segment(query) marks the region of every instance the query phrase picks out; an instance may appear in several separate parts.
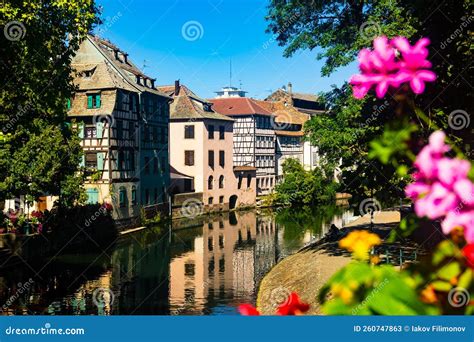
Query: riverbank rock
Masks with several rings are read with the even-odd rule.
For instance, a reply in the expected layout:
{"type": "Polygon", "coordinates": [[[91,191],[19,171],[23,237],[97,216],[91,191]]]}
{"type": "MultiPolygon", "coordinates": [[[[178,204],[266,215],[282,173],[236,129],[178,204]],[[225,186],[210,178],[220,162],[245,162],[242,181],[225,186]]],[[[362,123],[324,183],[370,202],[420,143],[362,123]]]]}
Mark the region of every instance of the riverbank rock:
{"type": "MultiPolygon", "coordinates": [[[[341,251],[338,256],[325,250],[316,250],[306,249],[284,259],[273,268],[262,281],[259,290],[257,302],[257,306],[261,313],[265,315],[274,315],[278,305],[284,301],[291,292],[297,292],[304,301],[310,304],[311,308],[308,314],[313,315],[321,314],[317,296],[321,288],[330,277],[338,270],[346,265],[351,260],[350,255],[341,251]]],[[[326,247],[331,247],[336,248],[336,243],[323,245],[326,247]]]]}
{"type": "MultiPolygon", "coordinates": [[[[338,248],[338,241],[352,230],[365,229],[370,229],[370,215],[364,215],[342,229],[338,231],[336,227],[332,227],[327,235],[322,239],[307,246],[295,254],[284,259],[275,266],[263,279],[260,285],[257,300],[257,307],[263,315],[274,315],[278,306],[286,299],[291,292],[297,292],[301,299],[310,305],[309,315],[318,315],[322,314],[317,297],[321,288],[329,279],[332,275],[351,261],[351,254],[338,248]]],[[[399,224],[400,215],[397,211],[378,212],[374,218],[374,225],[371,230],[383,239],[387,237],[392,229],[399,224]]]]}

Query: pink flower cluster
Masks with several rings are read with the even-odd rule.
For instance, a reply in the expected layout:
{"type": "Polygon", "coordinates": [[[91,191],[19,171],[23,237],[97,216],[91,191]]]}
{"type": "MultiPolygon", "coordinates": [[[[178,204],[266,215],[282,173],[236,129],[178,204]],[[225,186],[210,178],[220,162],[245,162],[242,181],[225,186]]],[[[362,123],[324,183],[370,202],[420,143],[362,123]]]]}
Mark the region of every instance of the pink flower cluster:
{"type": "Polygon", "coordinates": [[[448,235],[454,228],[462,228],[467,242],[474,243],[474,184],[469,180],[468,175],[472,165],[466,160],[445,157],[445,153],[451,149],[445,143],[445,134],[441,131],[437,131],[430,136],[428,145],[423,148],[416,158],[415,165],[418,171],[414,174],[415,182],[407,186],[405,190],[408,197],[415,201],[415,211],[417,216],[432,219],[444,218],[442,225],[443,232],[448,235]]]}
{"type": "Polygon", "coordinates": [[[409,82],[410,86],[414,93],[419,94],[423,93],[425,86],[425,82],[433,82],[436,78],[435,73],[427,69],[431,68],[431,63],[426,59],[428,55],[428,51],[426,47],[430,42],[428,38],[422,38],[412,47],[406,37],[397,37],[389,41],[386,36],[376,37],[373,43],[373,50],[367,49],[362,49],[359,53],[358,57],[361,74],[353,75],[350,81],[353,87],[353,94],[355,98],[360,99],[364,97],[374,85],[377,97],[383,98],[389,88],[392,87],[398,88],[403,83],[409,82]]]}

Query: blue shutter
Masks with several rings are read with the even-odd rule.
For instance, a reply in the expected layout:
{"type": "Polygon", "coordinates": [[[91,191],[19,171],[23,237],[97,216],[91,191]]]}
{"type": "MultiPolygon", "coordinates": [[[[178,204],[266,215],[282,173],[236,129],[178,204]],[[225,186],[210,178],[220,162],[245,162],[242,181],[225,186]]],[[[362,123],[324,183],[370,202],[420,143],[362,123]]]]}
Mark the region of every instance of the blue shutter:
{"type": "Polygon", "coordinates": [[[93,95],[88,95],[87,98],[87,108],[91,109],[92,107],[93,109],[93,95]]]}
{"type": "Polygon", "coordinates": [[[96,125],[96,136],[98,139],[102,139],[103,137],[103,133],[104,123],[102,122],[97,122],[96,125]]]}
{"type": "Polygon", "coordinates": [[[94,96],[96,96],[96,108],[100,108],[101,106],[101,96],[102,95],[98,94],[94,96]]]}
{"type": "Polygon", "coordinates": [[[104,164],[105,156],[105,152],[98,152],[97,155],[97,169],[100,170],[104,170],[104,164]]]}
{"type": "Polygon", "coordinates": [[[90,204],[95,204],[99,202],[99,196],[98,189],[94,188],[92,189],[87,189],[86,191],[87,197],[88,195],[87,203],[90,204]]]}
{"type": "Polygon", "coordinates": [[[83,139],[84,137],[84,124],[85,123],[82,122],[78,123],[77,128],[78,126],[78,132],[79,138],[83,139]]]}

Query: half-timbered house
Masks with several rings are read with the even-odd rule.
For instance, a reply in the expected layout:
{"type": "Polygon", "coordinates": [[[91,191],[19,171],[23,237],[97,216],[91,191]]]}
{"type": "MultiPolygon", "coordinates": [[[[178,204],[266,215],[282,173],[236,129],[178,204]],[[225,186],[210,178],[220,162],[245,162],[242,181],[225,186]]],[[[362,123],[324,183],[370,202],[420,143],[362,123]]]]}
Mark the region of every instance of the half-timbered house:
{"type": "Polygon", "coordinates": [[[171,188],[172,193],[189,193],[193,192],[202,193],[203,204],[206,211],[226,210],[241,207],[254,206],[256,196],[256,168],[234,168],[233,133],[234,120],[228,116],[220,114],[213,110],[212,103],[199,97],[186,86],[177,81],[174,86],[164,86],[157,88],[174,99],[170,106],[170,134],[173,138],[170,142],[170,163],[173,170],[171,188]]]}
{"type": "Polygon", "coordinates": [[[235,120],[233,137],[234,143],[234,165],[241,167],[255,167],[257,170],[257,196],[267,194],[271,192],[275,185],[275,132],[272,124],[273,120],[273,114],[257,103],[259,102],[251,98],[241,97],[226,97],[209,100],[214,104],[214,109],[218,112],[228,116],[235,120]]]}
{"type": "Polygon", "coordinates": [[[69,108],[68,115],[71,120],[78,128],[84,153],[82,164],[86,170],[88,177],[85,185],[89,203],[110,202],[113,206],[113,216],[119,223],[128,224],[139,217],[141,208],[150,208],[162,206],[168,199],[169,173],[168,134],[170,98],[157,90],[154,84],[155,80],[142,73],[130,60],[127,54],[108,41],[89,35],[80,46],[72,62],[75,71],[74,80],[77,90],[68,104],[69,108]]]}

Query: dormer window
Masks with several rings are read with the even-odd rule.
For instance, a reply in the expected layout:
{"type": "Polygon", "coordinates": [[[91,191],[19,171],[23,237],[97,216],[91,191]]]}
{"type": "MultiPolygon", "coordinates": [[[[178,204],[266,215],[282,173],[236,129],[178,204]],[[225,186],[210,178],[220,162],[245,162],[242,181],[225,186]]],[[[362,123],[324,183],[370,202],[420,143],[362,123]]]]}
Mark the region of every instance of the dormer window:
{"type": "Polygon", "coordinates": [[[141,81],[141,77],[138,75],[137,74],[136,79],[137,84],[142,84],[141,81]]]}
{"type": "Polygon", "coordinates": [[[88,70],[84,70],[83,73],[83,77],[86,78],[91,78],[94,73],[95,69],[95,68],[88,70]]]}

